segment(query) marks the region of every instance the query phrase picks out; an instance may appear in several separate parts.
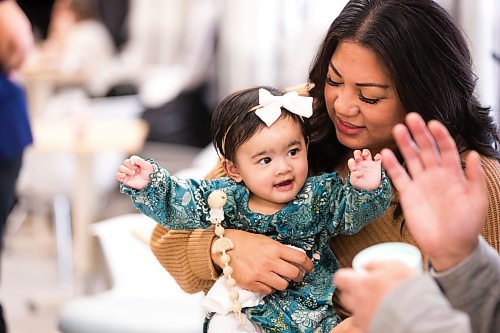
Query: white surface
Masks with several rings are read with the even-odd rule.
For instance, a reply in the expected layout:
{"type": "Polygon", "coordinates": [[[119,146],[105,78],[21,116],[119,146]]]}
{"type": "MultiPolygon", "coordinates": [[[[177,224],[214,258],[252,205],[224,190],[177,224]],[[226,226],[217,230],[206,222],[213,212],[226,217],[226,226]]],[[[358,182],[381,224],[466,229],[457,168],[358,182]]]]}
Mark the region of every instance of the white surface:
{"type": "Polygon", "coordinates": [[[201,332],[205,313],[201,304],[204,296],[201,292],[196,294],[188,294],[182,291],[175,281],[163,268],[156,259],[147,244],[142,238],[150,234],[155,225],[154,221],[139,213],[135,213],[116,217],[94,224],[92,229],[100,241],[106,262],[108,265],[112,281],[112,289],[97,295],[78,298],[62,307],[59,318],[59,327],[62,333],[81,333],[88,332],[111,333],[164,333],[201,332]]]}
{"type": "Polygon", "coordinates": [[[394,242],[388,242],[371,246],[361,251],[353,258],[352,267],[357,271],[363,271],[363,266],[370,262],[377,261],[393,260],[400,261],[412,268],[422,271],[422,256],[418,248],[410,244],[394,242]]]}

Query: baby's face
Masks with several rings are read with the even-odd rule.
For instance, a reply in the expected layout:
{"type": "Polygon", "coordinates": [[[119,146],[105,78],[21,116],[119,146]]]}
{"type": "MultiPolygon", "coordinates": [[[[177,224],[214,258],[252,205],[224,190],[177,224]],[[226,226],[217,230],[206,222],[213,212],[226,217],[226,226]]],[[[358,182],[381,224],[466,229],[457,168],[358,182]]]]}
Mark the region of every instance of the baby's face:
{"type": "Polygon", "coordinates": [[[238,181],[243,181],[251,193],[250,198],[250,209],[257,211],[255,207],[261,205],[268,208],[275,207],[277,211],[296,196],[304,184],[308,173],[307,146],[299,124],[290,117],[281,117],[270,127],[264,127],[245,142],[237,149],[234,167],[236,171],[236,176],[232,178],[238,181]]]}

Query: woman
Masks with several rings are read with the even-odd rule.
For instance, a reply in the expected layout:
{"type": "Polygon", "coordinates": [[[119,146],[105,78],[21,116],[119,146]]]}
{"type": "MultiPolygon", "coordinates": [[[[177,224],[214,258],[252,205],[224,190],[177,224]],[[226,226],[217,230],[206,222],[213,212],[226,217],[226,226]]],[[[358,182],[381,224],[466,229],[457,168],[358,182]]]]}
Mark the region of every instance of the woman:
{"type": "MultiPolygon", "coordinates": [[[[390,131],[395,124],[402,123],[407,112],[417,112],[426,120],[435,119],[445,124],[460,149],[462,158],[471,150],[476,150],[480,155],[486,173],[489,196],[488,214],[483,229],[483,236],[498,252],[500,247],[499,231],[500,211],[500,143],[499,134],[489,113],[489,109],[481,106],[474,95],[475,78],[472,72],[472,63],[466,41],[445,10],[431,0],[351,0],[332,24],[314,61],[309,77],[314,86],[310,91],[316,102],[312,123],[314,131],[310,145],[310,168],[315,172],[336,171],[345,176],[347,158],[352,150],[365,147],[375,153],[386,147],[397,150],[390,131]]],[[[235,279],[245,288],[257,291],[269,292],[273,289],[285,289],[289,279],[296,279],[300,271],[295,265],[310,267],[303,255],[261,236],[227,229],[227,235],[236,244],[231,256],[235,279]]],[[[214,235],[207,231],[198,230],[191,233],[175,231],[170,232],[157,228],[153,235],[151,245],[158,259],[176,279],[184,291],[193,292],[209,288],[217,274],[210,257],[210,244],[214,235]]],[[[338,237],[330,245],[342,266],[350,266],[353,256],[363,248],[376,243],[394,241],[415,243],[405,226],[396,192],[392,203],[386,214],[355,235],[338,237]]],[[[214,263],[220,259],[213,255],[214,263]]]]}

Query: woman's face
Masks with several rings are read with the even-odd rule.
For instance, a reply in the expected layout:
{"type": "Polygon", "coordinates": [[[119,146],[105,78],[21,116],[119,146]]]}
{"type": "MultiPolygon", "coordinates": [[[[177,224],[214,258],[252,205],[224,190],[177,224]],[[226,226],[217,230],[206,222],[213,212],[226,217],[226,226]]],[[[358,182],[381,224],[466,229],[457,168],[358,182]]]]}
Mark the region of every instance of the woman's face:
{"type": "Polygon", "coordinates": [[[403,122],[406,112],[400,102],[395,90],[392,80],[385,67],[379,60],[373,51],[359,44],[349,41],[340,41],[330,61],[324,92],[325,101],[328,113],[335,127],[338,139],[342,144],[351,149],[369,148],[375,154],[385,147],[394,148],[395,146],[392,136],[392,128],[397,124],[403,122]]]}

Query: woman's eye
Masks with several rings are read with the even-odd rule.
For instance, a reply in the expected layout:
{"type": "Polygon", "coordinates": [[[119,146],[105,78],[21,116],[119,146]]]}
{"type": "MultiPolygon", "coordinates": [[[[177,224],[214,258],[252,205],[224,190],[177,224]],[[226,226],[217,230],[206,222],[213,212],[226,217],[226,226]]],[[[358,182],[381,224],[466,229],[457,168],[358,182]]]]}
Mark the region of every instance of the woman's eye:
{"type": "Polygon", "coordinates": [[[334,81],[329,77],[327,77],[326,82],[329,85],[333,87],[338,87],[342,84],[339,82],[334,81]]]}
{"type": "Polygon", "coordinates": [[[299,150],[298,148],[293,148],[295,149],[291,149],[288,153],[288,156],[294,156],[298,154],[299,150]]]}
{"type": "Polygon", "coordinates": [[[267,157],[263,158],[258,161],[259,164],[264,165],[269,164],[271,162],[271,158],[267,157]]]}
{"type": "Polygon", "coordinates": [[[359,97],[359,98],[362,102],[370,104],[376,104],[381,100],[377,98],[373,99],[364,97],[360,92],[359,97]]]}

